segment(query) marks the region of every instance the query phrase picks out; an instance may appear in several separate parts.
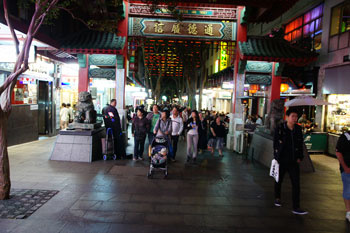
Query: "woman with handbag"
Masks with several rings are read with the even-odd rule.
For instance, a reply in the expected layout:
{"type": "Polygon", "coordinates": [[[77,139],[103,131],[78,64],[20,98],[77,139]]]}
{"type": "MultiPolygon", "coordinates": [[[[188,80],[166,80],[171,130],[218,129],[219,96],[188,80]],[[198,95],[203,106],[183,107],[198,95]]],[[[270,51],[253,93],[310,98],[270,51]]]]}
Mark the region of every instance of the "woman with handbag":
{"type": "Polygon", "coordinates": [[[198,113],[195,109],[191,112],[191,116],[187,121],[185,125],[187,130],[187,162],[190,162],[191,158],[193,162],[195,164],[198,151],[198,147],[199,133],[202,129],[199,118],[198,113]]]}

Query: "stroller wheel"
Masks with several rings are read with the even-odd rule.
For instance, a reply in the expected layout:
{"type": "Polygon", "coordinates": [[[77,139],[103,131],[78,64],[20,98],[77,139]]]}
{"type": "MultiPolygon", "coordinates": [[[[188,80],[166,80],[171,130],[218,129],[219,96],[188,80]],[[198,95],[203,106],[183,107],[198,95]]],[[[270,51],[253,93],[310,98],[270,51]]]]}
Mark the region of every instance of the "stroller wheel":
{"type": "Polygon", "coordinates": [[[113,156],[113,160],[116,160],[117,158],[118,157],[114,154],[113,156]]]}
{"type": "Polygon", "coordinates": [[[105,160],[107,160],[107,155],[103,155],[103,160],[107,161],[105,160]]]}

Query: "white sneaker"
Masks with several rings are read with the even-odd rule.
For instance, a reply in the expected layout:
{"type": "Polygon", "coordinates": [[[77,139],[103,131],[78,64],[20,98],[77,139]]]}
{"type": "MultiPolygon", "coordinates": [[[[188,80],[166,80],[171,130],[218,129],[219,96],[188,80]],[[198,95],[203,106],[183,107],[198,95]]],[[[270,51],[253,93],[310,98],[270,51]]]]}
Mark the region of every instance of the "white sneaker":
{"type": "Polygon", "coordinates": [[[350,221],[350,212],[347,212],[346,215],[346,219],[349,223],[350,221]]]}
{"type": "Polygon", "coordinates": [[[141,161],[144,159],[141,157],[140,156],[138,160],[141,161]]]}
{"type": "Polygon", "coordinates": [[[135,158],[133,158],[133,161],[137,161],[137,159],[135,158]]]}

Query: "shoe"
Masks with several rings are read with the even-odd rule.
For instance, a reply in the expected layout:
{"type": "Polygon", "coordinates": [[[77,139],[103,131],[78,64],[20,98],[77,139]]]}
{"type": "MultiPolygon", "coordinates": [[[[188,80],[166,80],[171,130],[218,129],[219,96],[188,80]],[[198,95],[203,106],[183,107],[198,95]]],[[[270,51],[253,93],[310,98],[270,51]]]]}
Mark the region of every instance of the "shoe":
{"type": "Polygon", "coordinates": [[[191,158],[189,157],[187,157],[187,162],[190,162],[191,158]]]}
{"type": "Polygon", "coordinates": [[[293,214],[300,215],[304,215],[308,214],[308,212],[303,210],[299,208],[298,209],[294,209],[292,212],[293,214]]]}
{"type": "Polygon", "coordinates": [[[144,159],[141,157],[139,157],[138,160],[141,161],[144,159]]]}
{"type": "Polygon", "coordinates": [[[137,158],[133,158],[133,161],[137,161],[137,158]]]}
{"type": "Polygon", "coordinates": [[[346,215],[346,219],[349,223],[350,221],[350,212],[347,212],[346,215]]]}
{"type": "Polygon", "coordinates": [[[279,199],[277,199],[274,201],[274,205],[277,207],[281,207],[282,205],[279,199]]]}
{"type": "Polygon", "coordinates": [[[171,162],[176,162],[176,160],[172,158],[171,159],[170,158],[171,162]]]}

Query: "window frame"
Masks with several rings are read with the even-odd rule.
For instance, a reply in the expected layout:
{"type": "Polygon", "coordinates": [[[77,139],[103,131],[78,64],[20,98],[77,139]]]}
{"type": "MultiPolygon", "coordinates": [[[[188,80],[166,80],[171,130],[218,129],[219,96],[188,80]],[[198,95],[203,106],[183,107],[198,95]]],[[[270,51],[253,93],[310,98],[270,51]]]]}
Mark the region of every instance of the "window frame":
{"type": "MultiPolygon", "coordinates": [[[[285,37],[290,34],[291,36],[291,40],[286,40],[289,41],[290,43],[294,43],[302,39],[303,38],[311,36],[311,35],[316,33],[316,21],[319,20],[320,20],[322,25],[320,30],[322,31],[324,23],[323,21],[324,11],[324,3],[321,3],[311,8],[310,9],[294,18],[284,25],[284,37],[283,37],[286,41],[285,37]],[[317,17],[311,20],[306,23],[304,22],[305,20],[305,15],[315,9],[321,6],[322,6],[322,13],[317,17]],[[285,33],[287,25],[291,24],[293,22],[299,18],[301,18],[302,23],[301,24],[299,27],[295,28],[287,33],[285,33]],[[312,24],[310,23],[314,22],[314,31],[308,35],[306,37],[304,34],[304,27],[307,25],[312,24]],[[297,39],[292,39],[292,33],[297,31],[300,30],[301,28],[301,37],[300,37],[297,39]]],[[[314,43],[312,45],[312,49],[315,50],[314,43]]],[[[312,36],[314,37],[310,37],[314,40],[314,39],[316,35],[312,36]]]]}
{"type": "Polygon", "coordinates": [[[341,28],[343,12],[345,6],[350,6],[350,3],[345,1],[336,5],[331,8],[331,16],[329,26],[328,45],[328,53],[337,51],[341,49],[349,48],[350,46],[350,35],[349,36],[348,42],[347,46],[343,48],[339,48],[340,37],[345,34],[347,33],[350,34],[350,32],[350,30],[343,32],[341,32],[341,28]],[[333,14],[333,9],[338,8],[336,7],[341,7],[340,18],[338,24],[338,33],[334,35],[331,35],[331,31],[333,14]],[[335,38],[336,36],[337,38],[337,45],[335,49],[334,50],[330,50],[331,39],[335,38]]]}

